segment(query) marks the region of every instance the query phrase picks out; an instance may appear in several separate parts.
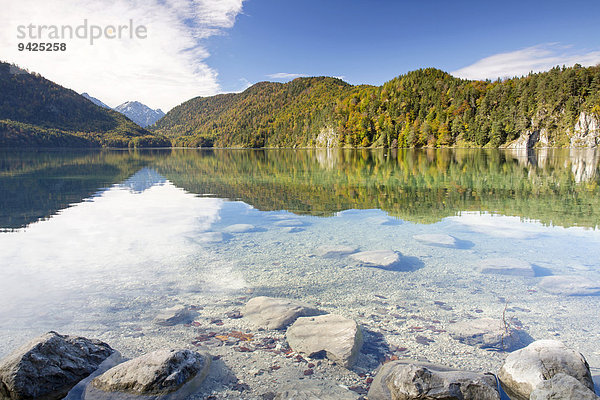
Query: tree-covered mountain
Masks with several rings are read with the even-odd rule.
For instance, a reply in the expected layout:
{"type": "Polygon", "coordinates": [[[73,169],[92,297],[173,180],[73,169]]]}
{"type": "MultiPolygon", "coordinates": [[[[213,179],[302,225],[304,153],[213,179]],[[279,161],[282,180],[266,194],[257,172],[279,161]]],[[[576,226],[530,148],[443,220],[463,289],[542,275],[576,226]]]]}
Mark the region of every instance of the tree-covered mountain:
{"type": "Polygon", "coordinates": [[[381,86],[352,86],[336,78],[298,78],[286,84],[261,82],[240,93],[194,98],[173,109],[150,129],[174,139],[174,144],[190,146],[293,147],[298,146],[401,147],[472,146],[476,147],[505,145],[525,134],[551,146],[573,146],[577,135],[595,135],[585,143],[598,144],[600,140],[600,66],[584,68],[577,65],[570,68],[554,68],[550,71],[501,81],[475,81],[460,79],[433,68],[417,70],[395,78],[381,86]],[[584,117],[593,123],[585,125],[576,123],[584,117]]]}
{"type": "Polygon", "coordinates": [[[336,123],[334,109],[339,99],[348,94],[354,88],[340,79],[327,77],[298,78],[288,83],[259,82],[241,93],[222,94],[210,97],[198,97],[185,102],[168,112],[166,116],[149,129],[172,138],[175,145],[182,146],[210,146],[227,147],[231,146],[252,147],[289,147],[309,145],[323,127],[336,123]]]}
{"type": "Polygon", "coordinates": [[[35,73],[30,73],[13,65],[0,62],[0,147],[15,146],[91,147],[115,147],[169,145],[169,141],[143,129],[118,112],[100,107],[73,91],[56,84],[35,73]]]}

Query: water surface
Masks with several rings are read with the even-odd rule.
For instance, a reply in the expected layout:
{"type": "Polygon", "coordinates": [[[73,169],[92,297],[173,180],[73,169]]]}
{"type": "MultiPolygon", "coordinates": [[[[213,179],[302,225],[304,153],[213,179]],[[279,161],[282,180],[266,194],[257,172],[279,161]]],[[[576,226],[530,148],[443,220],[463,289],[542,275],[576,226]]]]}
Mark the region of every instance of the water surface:
{"type": "Polygon", "coordinates": [[[366,328],[383,333],[388,343],[408,348],[407,355],[464,367],[496,368],[503,355],[483,352],[452,340],[443,329],[452,322],[485,316],[499,319],[504,313],[520,323],[534,339],[557,338],[584,353],[593,368],[600,367],[600,297],[551,294],[539,286],[545,276],[578,276],[600,285],[600,169],[597,151],[563,150],[512,153],[488,150],[358,151],[334,150],[160,150],[151,151],[16,151],[0,153],[0,344],[0,357],[29,338],[48,330],[101,338],[130,356],[167,340],[190,340],[151,325],[158,310],[177,304],[238,308],[250,294],[298,298],[358,320],[366,328]],[[401,262],[391,268],[363,267],[347,257],[325,258],[314,254],[320,245],[350,245],[360,250],[393,250],[402,254],[401,262]],[[480,273],[482,260],[507,256],[533,264],[536,276],[505,276],[480,273]],[[459,240],[455,247],[434,246],[414,239],[415,234],[448,234],[459,240]],[[424,333],[431,343],[416,340],[415,326],[436,326],[424,333]],[[253,225],[246,233],[230,229],[235,224],[253,225]]]}

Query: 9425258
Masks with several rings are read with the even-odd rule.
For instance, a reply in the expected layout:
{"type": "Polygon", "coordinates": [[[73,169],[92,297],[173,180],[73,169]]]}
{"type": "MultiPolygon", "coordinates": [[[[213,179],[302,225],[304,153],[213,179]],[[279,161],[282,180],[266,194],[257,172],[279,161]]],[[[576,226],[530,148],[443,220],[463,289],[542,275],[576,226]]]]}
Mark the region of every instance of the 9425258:
{"type": "Polygon", "coordinates": [[[25,43],[18,43],[17,47],[19,51],[43,52],[62,51],[66,51],[67,49],[66,43],[41,42],[29,42],[25,43]]]}

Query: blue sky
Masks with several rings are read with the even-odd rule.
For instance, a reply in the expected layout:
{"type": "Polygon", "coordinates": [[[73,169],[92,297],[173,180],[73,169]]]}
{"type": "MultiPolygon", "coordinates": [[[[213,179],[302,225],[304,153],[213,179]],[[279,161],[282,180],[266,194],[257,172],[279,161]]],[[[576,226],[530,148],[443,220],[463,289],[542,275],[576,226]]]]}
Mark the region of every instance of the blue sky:
{"type": "Polygon", "coordinates": [[[286,81],[298,76],[324,75],[341,77],[349,83],[379,85],[396,76],[421,67],[437,67],[460,77],[474,79],[493,79],[546,70],[556,65],[595,65],[600,63],[600,32],[597,21],[600,10],[599,0],[546,1],[459,1],[305,0],[292,2],[287,0],[44,0],[0,0],[0,59],[18,64],[79,92],[87,92],[113,107],[126,101],[135,100],[165,111],[193,97],[242,90],[254,83],[265,80],[286,81]],[[31,23],[79,26],[84,21],[101,26],[132,22],[147,27],[148,36],[142,39],[97,39],[92,46],[86,39],[66,38],[67,51],[51,53],[17,52],[17,26],[31,23]]]}
{"type": "Polygon", "coordinates": [[[338,76],[353,84],[366,83],[378,85],[402,73],[423,67],[435,67],[451,72],[473,64],[482,59],[500,53],[508,53],[528,48],[543,48],[558,56],[585,55],[600,50],[600,31],[598,20],[600,13],[600,2],[596,1],[452,1],[403,1],[305,0],[298,2],[271,0],[250,0],[244,3],[243,13],[238,16],[234,27],[223,35],[210,38],[207,46],[212,55],[206,62],[219,72],[219,79],[224,90],[237,90],[244,81],[254,83],[261,80],[274,80],[267,75],[279,73],[338,76]]]}

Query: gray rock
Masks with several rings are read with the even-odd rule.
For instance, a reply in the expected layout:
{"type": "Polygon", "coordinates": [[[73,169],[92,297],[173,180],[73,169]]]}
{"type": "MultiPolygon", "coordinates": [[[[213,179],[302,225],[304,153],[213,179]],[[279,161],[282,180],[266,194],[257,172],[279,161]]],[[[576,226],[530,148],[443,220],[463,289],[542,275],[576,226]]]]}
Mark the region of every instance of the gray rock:
{"type": "Polygon", "coordinates": [[[365,251],[356,253],[351,255],[350,257],[355,260],[359,262],[361,265],[371,267],[389,267],[399,262],[400,258],[399,253],[391,250],[376,250],[372,251],[365,251]]]}
{"type": "Polygon", "coordinates": [[[242,314],[258,327],[269,329],[283,329],[292,323],[299,317],[316,315],[320,314],[319,310],[304,303],[288,299],[260,296],[250,299],[242,310],[242,314]]]}
{"type": "Polygon", "coordinates": [[[447,326],[447,330],[451,337],[465,344],[485,349],[486,348],[509,351],[515,350],[523,347],[531,342],[529,335],[513,326],[509,323],[505,324],[502,320],[490,318],[479,318],[481,319],[468,320],[455,323],[447,326]]]}
{"type": "Polygon", "coordinates": [[[481,262],[481,273],[492,274],[507,275],[518,276],[533,277],[536,275],[532,265],[525,261],[512,258],[496,258],[492,259],[488,259],[481,262]]]}
{"type": "Polygon", "coordinates": [[[362,346],[363,340],[362,333],[357,323],[353,320],[338,315],[330,314],[319,316],[298,318],[294,324],[289,327],[286,333],[286,338],[290,346],[294,351],[312,356],[318,353],[325,353],[327,358],[347,368],[351,368],[356,360],[359,351],[362,346]]]}
{"type": "Polygon", "coordinates": [[[155,318],[153,321],[155,324],[163,326],[172,326],[177,324],[188,323],[192,322],[195,317],[197,313],[193,311],[182,305],[178,305],[173,307],[162,310],[155,318]]]}
{"type": "Polygon", "coordinates": [[[535,388],[541,383],[559,373],[563,373],[572,376],[593,391],[593,383],[588,364],[582,354],[567,348],[562,342],[551,340],[539,340],[524,348],[511,353],[507,357],[498,375],[503,388],[513,400],[527,400],[535,388]]]}
{"type": "Polygon", "coordinates": [[[254,225],[248,224],[234,224],[228,226],[223,229],[224,232],[229,233],[245,233],[254,231],[256,229],[254,225]]]}
{"type": "Polygon", "coordinates": [[[306,229],[299,227],[286,227],[282,228],[282,231],[286,233],[296,233],[304,231],[306,229]]]}
{"type": "Polygon", "coordinates": [[[55,332],[48,332],[17,349],[0,362],[0,398],[19,399],[61,399],[80,381],[95,371],[101,363],[116,352],[107,344],[97,340],[80,337],[61,335],[55,332]]]}
{"type": "Polygon", "coordinates": [[[555,276],[547,276],[541,279],[539,286],[551,294],[569,296],[583,296],[600,295],[600,283],[592,281],[582,276],[572,275],[559,275],[555,276]]]}
{"type": "Polygon", "coordinates": [[[414,235],[413,238],[418,241],[428,245],[443,247],[457,247],[458,243],[457,239],[452,236],[444,234],[421,234],[419,235],[414,235]]]}
{"type": "Polygon", "coordinates": [[[297,219],[286,219],[288,220],[283,220],[275,222],[274,225],[284,227],[298,227],[306,225],[301,220],[297,219]]]}
{"type": "Polygon", "coordinates": [[[355,400],[359,397],[357,394],[351,391],[333,383],[325,381],[320,382],[308,381],[300,381],[294,384],[289,384],[282,387],[274,398],[276,400],[355,400]]]}
{"type": "Polygon", "coordinates": [[[500,400],[500,395],[498,391],[495,377],[491,374],[484,374],[473,372],[457,370],[442,366],[426,363],[410,361],[393,361],[383,365],[372,382],[368,395],[369,400],[406,400],[417,399],[472,400],[500,400]]]}
{"type": "Polygon", "coordinates": [[[208,373],[212,357],[207,353],[201,353],[189,350],[183,350],[161,349],[133,359],[118,365],[92,380],[86,390],[85,398],[102,400],[107,399],[144,399],[148,400],[161,399],[177,400],[185,398],[198,390],[208,373]]]}
{"type": "Polygon", "coordinates": [[[546,380],[537,385],[531,394],[530,400],[600,400],[600,398],[592,391],[576,379],[568,375],[560,373],[553,376],[551,380],[546,380]]]}
{"type": "Polygon", "coordinates": [[[206,244],[222,242],[225,238],[222,232],[203,232],[201,233],[200,233],[195,237],[195,241],[198,243],[206,244]]]}
{"type": "Polygon", "coordinates": [[[340,245],[324,245],[318,247],[315,251],[315,255],[323,257],[338,257],[348,255],[356,252],[358,248],[354,246],[340,245]]]}

